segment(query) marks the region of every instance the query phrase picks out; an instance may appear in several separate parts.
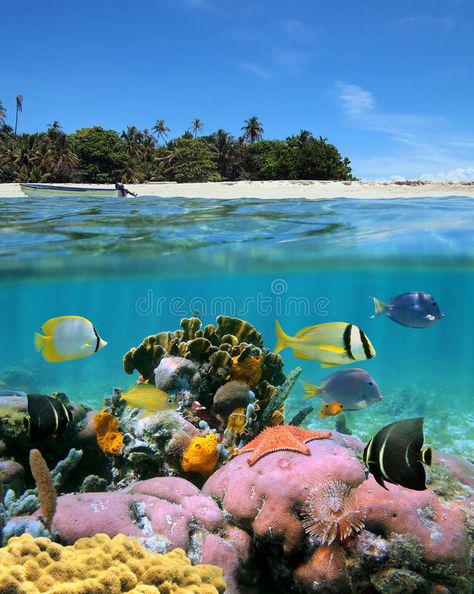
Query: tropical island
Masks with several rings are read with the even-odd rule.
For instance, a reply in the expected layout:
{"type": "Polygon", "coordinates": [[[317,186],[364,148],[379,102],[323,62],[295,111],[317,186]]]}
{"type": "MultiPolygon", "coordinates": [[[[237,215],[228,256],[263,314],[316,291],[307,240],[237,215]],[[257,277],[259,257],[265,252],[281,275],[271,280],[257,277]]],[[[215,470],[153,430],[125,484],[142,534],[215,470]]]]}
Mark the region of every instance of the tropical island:
{"type": "Polygon", "coordinates": [[[120,132],[96,126],[80,129],[71,134],[66,134],[58,121],[52,122],[44,132],[17,134],[18,117],[23,102],[17,98],[17,107],[14,128],[7,124],[6,111],[0,102],[0,183],[22,182],[99,183],[111,183],[118,179],[135,184],[150,181],[187,183],[250,180],[353,180],[349,159],[341,156],[337,148],[325,138],[315,136],[306,130],[282,140],[263,140],[263,125],[256,116],[245,120],[240,138],[236,138],[222,128],[205,136],[203,122],[196,117],[184,133],[174,138],[169,138],[170,131],[164,120],[157,120],[151,130],[130,126],[120,132]]]}

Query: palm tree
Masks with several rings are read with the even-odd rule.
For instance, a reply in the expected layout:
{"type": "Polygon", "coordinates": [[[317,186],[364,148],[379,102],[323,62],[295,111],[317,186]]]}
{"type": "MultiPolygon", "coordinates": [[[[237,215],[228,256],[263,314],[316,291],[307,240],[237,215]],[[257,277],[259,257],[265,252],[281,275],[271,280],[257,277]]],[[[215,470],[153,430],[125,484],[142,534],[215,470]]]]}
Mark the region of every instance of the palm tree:
{"type": "Polygon", "coordinates": [[[192,131],[194,138],[196,138],[198,133],[202,131],[204,127],[204,125],[200,119],[196,118],[191,122],[191,125],[189,129],[192,131]]]}
{"type": "Polygon", "coordinates": [[[131,156],[138,156],[139,150],[138,146],[141,141],[142,137],[142,132],[134,126],[128,126],[126,131],[122,131],[121,138],[126,142],[128,154],[131,156]]]}
{"type": "Polygon", "coordinates": [[[5,125],[6,111],[1,101],[0,102],[0,126],[2,127],[5,125]]]}
{"type": "Polygon", "coordinates": [[[261,124],[256,116],[254,116],[244,121],[245,125],[241,128],[244,132],[243,137],[251,143],[253,143],[261,138],[263,134],[264,130],[261,124]]]}
{"type": "Polygon", "coordinates": [[[219,170],[219,172],[224,179],[228,179],[232,172],[233,167],[238,160],[239,154],[235,140],[229,133],[222,129],[219,129],[209,138],[208,143],[212,151],[215,153],[219,170]]]}
{"type": "Polygon", "coordinates": [[[18,116],[19,112],[22,112],[23,102],[23,96],[18,94],[16,97],[16,112],[15,125],[14,132],[16,136],[17,134],[18,116]]]}
{"type": "Polygon", "coordinates": [[[152,129],[155,134],[157,135],[158,139],[162,139],[166,144],[166,138],[170,130],[166,125],[164,120],[162,118],[161,120],[157,120],[155,124],[152,129]]]}

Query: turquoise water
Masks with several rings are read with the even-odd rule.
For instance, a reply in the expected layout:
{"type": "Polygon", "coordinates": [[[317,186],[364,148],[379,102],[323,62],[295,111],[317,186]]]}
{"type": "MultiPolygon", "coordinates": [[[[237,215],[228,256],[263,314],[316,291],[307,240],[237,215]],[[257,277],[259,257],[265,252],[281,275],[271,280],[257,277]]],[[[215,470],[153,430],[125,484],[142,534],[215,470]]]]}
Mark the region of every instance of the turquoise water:
{"type": "MultiPolygon", "coordinates": [[[[377,357],[361,364],[376,380],[385,399],[366,410],[348,413],[348,426],[363,439],[388,422],[416,415],[425,415],[428,440],[438,447],[472,458],[474,447],[474,413],[472,403],[474,344],[471,337],[474,326],[474,212],[470,198],[314,201],[294,199],[272,201],[255,199],[225,200],[142,198],[133,201],[53,198],[44,201],[13,198],[0,200],[0,305],[3,317],[0,357],[0,387],[45,393],[64,391],[72,399],[98,407],[115,386],[127,387],[135,380],[122,371],[122,356],[149,334],[178,328],[180,319],[199,311],[204,324],[213,322],[220,313],[246,319],[263,334],[266,347],[273,348],[276,341],[274,322],[276,318],[290,335],[304,326],[330,321],[349,321],[363,328],[377,350],[377,357]],[[92,321],[109,346],[88,359],[54,364],[45,362],[33,347],[33,335],[47,319],[62,315],[83,315],[92,321]],[[373,308],[369,295],[385,300],[404,291],[427,291],[436,298],[446,317],[429,329],[417,330],[399,326],[385,317],[370,318],[373,308]]],[[[286,373],[298,365],[303,366],[302,378],[316,384],[329,373],[316,362],[296,360],[288,348],[282,352],[286,373]]],[[[288,417],[307,404],[298,385],[287,404],[288,417]]],[[[313,414],[305,423],[311,427],[334,426],[334,419],[322,421],[313,414]]]]}

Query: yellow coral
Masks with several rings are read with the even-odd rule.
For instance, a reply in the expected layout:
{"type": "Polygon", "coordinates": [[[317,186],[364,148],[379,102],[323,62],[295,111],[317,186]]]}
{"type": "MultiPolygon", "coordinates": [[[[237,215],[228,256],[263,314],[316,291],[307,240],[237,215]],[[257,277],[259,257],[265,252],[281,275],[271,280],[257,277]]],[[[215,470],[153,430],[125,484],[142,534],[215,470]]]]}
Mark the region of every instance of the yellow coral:
{"type": "Polygon", "coordinates": [[[245,431],[248,421],[245,413],[247,408],[243,407],[239,407],[234,409],[228,418],[227,423],[226,429],[237,435],[241,435],[245,431]]]}
{"type": "Polygon", "coordinates": [[[132,594],[222,594],[226,588],[221,569],[212,565],[192,565],[182,549],[176,549],[165,555],[147,552],[136,540],[120,534],[112,539],[103,534],[78,540],[74,545],[63,547],[45,538],[35,538],[25,534],[10,539],[8,546],[0,549],[0,592],[16,594],[38,594],[44,592],[51,594],[118,594],[124,592],[132,594]]]}
{"type": "Polygon", "coordinates": [[[105,412],[101,412],[96,415],[94,419],[94,428],[99,446],[105,454],[115,455],[119,455],[121,450],[123,439],[123,434],[118,429],[118,421],[112,414],[105,412]]]}
{"type": "Polygon", "coordinates": [[[185,472],[193,472],[198,473],[204,476],[209,476],[214,470],[217,464],[218,456],[218,442],[215,433],[209,433],[206,437],[197,436],[192,439],[190,444],[184,453],[181,464],[182,468],[185,472]]]}
{"type": "Polygon", "coordinates": [[[270,422],[271,427],[272,426],[283,425],[285,421],[284,416],[284,403],[282,403],[278,408],[278,409],[273,412],[272,415],[270,422]]]}
{"type": "Polygon", "coordinates": [[[239,361],[241,357],[240,355],[232,358],[232,365],[229,378],[231,380],[241,381],[247,384],[252,389],[258,384],[261,378],[263,358],[261,355],[250,355],[239,361]]]}

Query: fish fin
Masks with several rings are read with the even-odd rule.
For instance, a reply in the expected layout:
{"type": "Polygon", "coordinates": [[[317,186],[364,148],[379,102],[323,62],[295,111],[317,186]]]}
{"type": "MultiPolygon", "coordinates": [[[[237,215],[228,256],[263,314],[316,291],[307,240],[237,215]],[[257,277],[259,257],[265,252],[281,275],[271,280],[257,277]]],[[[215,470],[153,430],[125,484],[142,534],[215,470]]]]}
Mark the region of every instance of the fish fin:
{"type": "Polygon", "coordinates": [[[430,467],[432,466],[433,462],[433,450],[431,446],[422,449],[421,454],[421,458],[423,463],[430,467]]]}
{"type": "Polygon", "coordinates": [[[339,364],[335,363],[331,363],[325,362],[320,364],[321,368],[327,368],[339,366],[339,364]]]}
{"type": "Polygon", "coordinates": [[[320,387],[310,383],[303,380],[300,380],[301,383],[304,389],[304,394],[303,398],[305,399],[309,399],[319,395],[322,391],[320,387]]]}
{"type": "Polygon", "coordinates": [[[328,344],[318,344],[318,349],[328,352],[332,353],[341,354],[346,354],[346,350],[345,348],[332,345],[328,344]]]}
{"type": "Polygon", "coordinates": [[[41,352],[45,360],[49,362],[63,362],[69,359],[64,357],[57,352],[55,348],[54,343],[51,337],[43,337],[43,348],[41,352]]]}
{"type": "Polygon", "coordinates": [[[374,318],[383,313],[389,309],[389,306],[380,300],[374,297],[369,297],[373,300],[374,304],[374,314],[370,318],[374,318]]]}
{"type": "Polygon", "coordinates": [[[369,469],[377,483],[383,488],[388,491],[388,489],[385,485],[384,481],[382,477],[378,472],[374,472],[370,470],[370,466],[369,469]]]}
{"type": "Polygon", "coordinates": [[[277,344],[273,351],[274,353],[278,353],[289,345],[290,338],[283,330],[278,320],[275,320],[276,333],[277,337],[277,344]]]}
{"type": "Polygon", "coordinates": [[[368,406],[367,401],[365,399],[358,401],[356,405],[358,408],[358,410],[362,410],[367,408],[368,406]]]}
{"type": "Polygon", "coordinates": [[[54,318],[52,318],[43,324],[41,328],[45,335],[51,336],[53,333],[55,326],[64,318],[58,317],[54,318]]]}
{"type": "Polygon", "coordinates": [[[91,342],[91,338],[89,337],[83,346],[83,349],[85,349],[89,346],[91,342]]]}
{"type": "Polygon", "coordinates": [[[34,344],[35,348],[38,352],[42,350],[44,346],[44,342],[45,338],[44,336],[38,333],[34,333],[34,344]]]}

